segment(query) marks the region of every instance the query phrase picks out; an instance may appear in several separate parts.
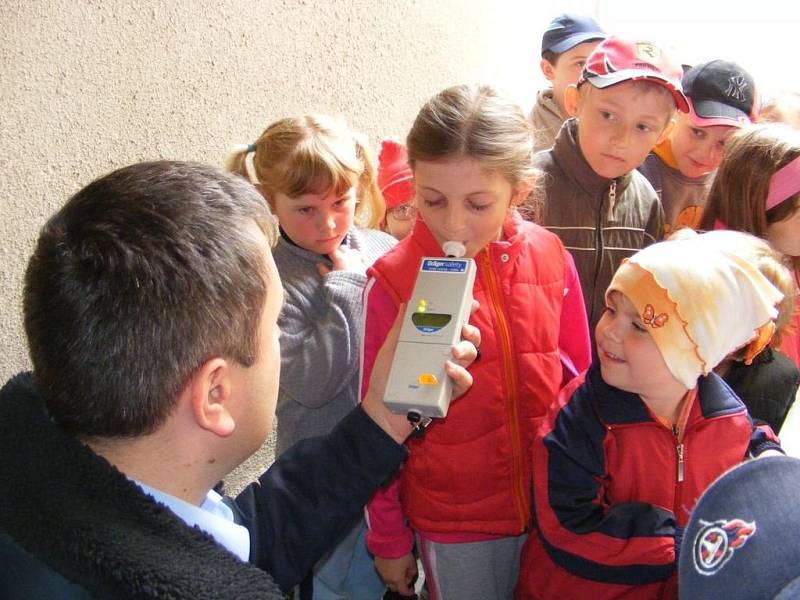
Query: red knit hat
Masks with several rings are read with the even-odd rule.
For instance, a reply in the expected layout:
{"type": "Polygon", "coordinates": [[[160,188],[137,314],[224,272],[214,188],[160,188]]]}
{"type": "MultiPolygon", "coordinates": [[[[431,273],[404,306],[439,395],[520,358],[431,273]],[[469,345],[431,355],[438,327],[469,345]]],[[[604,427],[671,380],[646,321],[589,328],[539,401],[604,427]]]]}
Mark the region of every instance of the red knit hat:
{"type": "Polygon", "coordinates": [[[381,142],[377,178],[379,187],[384,198],[387,210],[409,202],[414,199],[415,191],[413,181],[413,174],[408,164],[408,156],[405,146],[392,139],[386,139],[381,142]]]}

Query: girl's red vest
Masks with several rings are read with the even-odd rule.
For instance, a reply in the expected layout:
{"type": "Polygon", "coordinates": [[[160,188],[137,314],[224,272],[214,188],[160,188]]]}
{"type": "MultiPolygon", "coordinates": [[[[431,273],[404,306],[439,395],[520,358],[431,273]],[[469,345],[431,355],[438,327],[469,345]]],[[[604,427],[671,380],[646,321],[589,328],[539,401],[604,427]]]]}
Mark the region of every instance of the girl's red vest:
{"type": "MultiPolygon", "coordinates": [[[[481,330],[481,358],[470,369],[475,382],[470,390],[451,405],[447,417],[430,424],[423,438],[409,440],[410,456],[402,471],[401,496],[404,512],[415,529],[431,533],[480,533],[498,535],[516,535],[528,528],[530,515],[531,445],[537,427],[557,395],[562,375],[558,346],[566,264],[563,246],[557,236],[521,218],[515,210],[504,223],[504,239],[490,244],[476,256],[477,274],[473,292],[481,307],[469,320],[481,330]]],[[[441,249],[421,219],[415,226],[414,232],[372,266],[370,273],[398,304],[409,300],[422,256],[444,256],[441,249]]]]}

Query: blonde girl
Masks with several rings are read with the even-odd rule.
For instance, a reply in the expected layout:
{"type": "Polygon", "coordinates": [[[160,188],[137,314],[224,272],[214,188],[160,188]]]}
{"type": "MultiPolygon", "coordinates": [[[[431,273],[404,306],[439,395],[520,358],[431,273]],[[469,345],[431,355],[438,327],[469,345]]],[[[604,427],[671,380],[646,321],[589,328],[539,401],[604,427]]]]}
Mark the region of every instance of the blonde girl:
{"type": "Polygon", "coordinates": [[[368,377],[374,357],[401,304],[409,300],[421,256],[445,256],[441,246],[448,241],[459,241],[477,264],[478,273],[472,295],[481,303],[470,319],[482,331],[481,360],[472,367],[473,389],[449,409],[447,417],[429,424],[423,436],[408,443],[409,458],[399,478],[376,495],[368,507],[370,529],[368,543],[379,571],[391,590],[408,595],[417,568],[411,549],[417,539],[431,598],[510,598],[518,572],[519,552],[530,523],[530,444],[533,433],[563,381],[590,364],[589,335],[582,295],[572,259],[556,236],[521,218],[516,209],[528,198],[537,175],[532,165],[533,143],[531,127],[520,109],[487,86],[455,86],[436,95],[420,109],[406,142],[415,184],[418,219],[409,235],[369,270],[364,350],[364,381],[368,377]]]}
{"type": "MultiPolygon", "coordinates": [[[[322,115],[282,119],[270,125],[252,145],[238,147],[228,158],[226,167],[248,179],[263,195],[278,223],[279,232],[273,254],[285,291],[285,303],[279,319],[282,362],[277,410],[277,454],[283,453],[297,441],[329,432],[358,402],[359,335],[362,319],[362,295],[368,266],[396,243],[393,237],[371,228],[383,219],[383,201],[376,183],[374,160],[363,137],[350,130],[343,121],[322,115]]],[[[344,540],[314,569],[314,598],[380,598],[383,589],[364,547],[362,523],[358,523],[344,540]]]]}

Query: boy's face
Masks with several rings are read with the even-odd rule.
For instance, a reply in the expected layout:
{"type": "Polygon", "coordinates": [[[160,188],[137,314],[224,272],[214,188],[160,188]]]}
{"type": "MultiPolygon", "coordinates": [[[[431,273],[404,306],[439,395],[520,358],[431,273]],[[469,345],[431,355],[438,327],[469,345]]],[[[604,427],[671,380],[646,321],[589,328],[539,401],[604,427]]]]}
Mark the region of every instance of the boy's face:
{"type": "Polygon", "coordinates": [[[699,127],[695,125],[688,114],[679,113],[676,120],[676,124],[670,135],[672,152],[679,171],[686,177],[697,178],[705,175],[715,170],[719,165],[722,159],[725,141],[737,127],[722,125],[714,125],[706,127],[699,127]]]}
{"type": "Polygon", "coordinates": [[[576,84],[588,57],[601,40],[591,40],[577,45],[558,56],[555,65],[546,59],[541,60],[540,66],[544,75],[551,83],[553,90],[553,97],[563,117],[568,114],[565,109],[564,92],[569,85],[576,84]]]}
{"type": "Polygon", "coordinates": [[[590,83],[584,83],[580,91],[575,86],[568,87],[565,98],[569,112],[578,118],[578,133],[580,149],[590,166],[598,175],[610,179],[617,178],[639,167],[653,147],[668,135],[675,106],[674,101],[665,89],[663,94],[656,84],[648,85],[644,82],[626,81],[603,89],[594,88],[590,83]]]}
{"type": "Polygon", "coordinates": [[[597,324],[595,332],[598,356],[604,381],[610,385],[626,391],[638,394],[646,400],[665,397],[681,399],[686,390],[674,377],[668,368],[657,346],[636,308],[624,294],[613,290],[608,297],[606,310],[597,324]]]}

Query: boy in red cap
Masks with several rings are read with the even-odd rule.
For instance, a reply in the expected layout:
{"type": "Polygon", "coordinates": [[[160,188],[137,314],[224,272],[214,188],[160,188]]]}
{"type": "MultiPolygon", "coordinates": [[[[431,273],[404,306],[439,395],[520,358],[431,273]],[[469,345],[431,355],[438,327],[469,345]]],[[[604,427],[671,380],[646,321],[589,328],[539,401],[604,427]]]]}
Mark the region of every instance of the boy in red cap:
{"type": "Polygon", "coordinates": [[[737,64],[722,60],[714,60],[691,67],[682,78],[682,86],[689,105],[689,112],[677,115],[676,124],[669,136],[656,146],[639,169],[658,192],[665,214],[665,235],[682,227],[699,228],[713,176],[722,159],[725,142],[733,132],[752,123],[757,118],[758,100],[753,77],[737,64]]]}
{"type": "Polygon", "coordinates": [[[542,38],[540,68],[545,78],[550,82],[550,86],[538,92],[535,104],[530,114],[530,118],[536,130],[535,151],[551,148],[564,121],[568,116],[564,106],[564,95],[566,87],[577,82],[588,57],[606,34],[597,22],[589,16],[565,13],[557,16],[549,24],[542,38]]]}
{"type": "Polygon", "coordinates": [[[676,107],[685,113],[689,109],[681,88],[682,68],[673,64],[659,48],[651,43],[610,37],[602,42],[591,55],[577,84],[566,87],[565,106],[573,118],[565,122],[556,139],[554,147],[535,156],[534,163],[543,173],[544,204],[538,216],[541,223],[559,236],[567,249],[572,252],[580,279],[591,331],[604,310],[604,293],[620,261],[663,236],[663,210],[654,189],[636,169],[655,145],[665,139],[671,128],[676,107]]]}
{"type": "Polygon", "coordinates": [[[407,151],[404,145],[392,139],[384,139],[381,143],[377,176],[378,185],[385,201],[386,211],[381,224],[381,229],[400,240],[410,233],[416,220],[415,193],[413,174],[408,164],[408,158],[407,151]]]}

